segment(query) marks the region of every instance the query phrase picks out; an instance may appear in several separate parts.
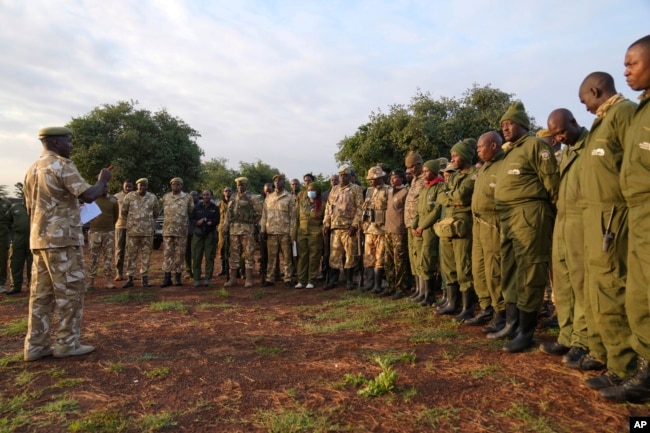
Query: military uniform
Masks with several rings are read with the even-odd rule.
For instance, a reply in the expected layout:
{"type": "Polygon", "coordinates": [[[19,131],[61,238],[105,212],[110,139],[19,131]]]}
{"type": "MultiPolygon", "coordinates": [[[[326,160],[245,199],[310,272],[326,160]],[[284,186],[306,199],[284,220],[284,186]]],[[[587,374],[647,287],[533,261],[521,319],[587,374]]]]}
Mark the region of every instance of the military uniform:
{"type": "Polygon", "coordinates": [[[390,189],[389,185],[384,185],[378,188],[369,187],[366,192],[366,198],[363,207],[364,214],[363,219],[363,231],[365,236],[364,247],[363,266],[367,268],[383,269],[384,265],[383,261],[385,248],[384,235],[385,216],[387,208],[388,193],[390,189]],[[364,216],[370,209],[372,217],[370,219],[364,216]]]}
{"type": "Polygon", "coordinates": [[[275,191],[268,196],[264,201],[262,214],[260,224],[260,231],[267,234],[268,266],[267,264],[266,281],[272,283],[274,280],[274,272],[279,251],[282,254],[284,279],[285,282],[291,282],[292,258],[292,248],[291,231],[294,224],[296,207],[295,202],[295,196],[286,190],[280,191],[275,191]]]}
{"type": "Polygon", "coordinates": [[[435,233],[433,227],[436,222],[440,219],[441,211],[441,206],[437,200],[441,193],[444,193],[445,183],[441,177],[437,177],[431,182],[425,182],[419,194],[416,212],[412,222],[413,229],[423,229],[420,238],[419,247],[412,256],[415,260],[414,266],[416,270],[415,275],[420,277],[425,281],[432,280],[439,271],[439,263],[440,241],[439,237],[435,233]]]}
{"type": "Polygon", "coordinates": [[[7,280],[7,268],[9,248],[10,243],[9,240],[9,225],[7,212],[9,211],[11,205],[10,202],[4,199],[0,198],[0,293],[7,291],[4,287],[7,280]]]}
{"type": "Polygon", "coordinates": [[[217,242],[217,232],[216,230],[219,225],[220,219],[219,209],[214,203],[210,202],[206,205],[204,201],[199,201],[193,209],[192,214],[190,219],[193,233],[192,240],[192,263],[193,267],[192,274],[196,286],[200,282],[201,276],[202,261],[205,257],[205,271],[204,276],[205,284],[209,285],[214,272],[214,261],[216,256],[217,242]],[[199,220],[202,223],[198,224],[199,220]]]}
{"type": "Polygon", "coordinates": [[[150,265],[150,261],[153,245],[153,236],[155,229],[155,221],[159,214],[159,208],[158,201],[154,194],[147,192],[142,196],[136,191],[132,191],[125,197],[121,211],[122,218],[126,219],[127,231],[127,248],[126,252],[127,262],[127,276],[132,280],[136,272],[137,258],[139,252],[141,255],[141,262],[140,273],[143,280],[148,277],[150,265]]]}
{"type": "Polygon", "coordinates": [[[126,248],[126,240],[127,236],[126,231],[126,220],[121,215],[121,209],[123,204],[125,193],[121,191],[112,196],[116,199],[118,206],[118,219],[115,225],[115,237],[114,241],[115,255],[115,262],[116,280],[122,280],[124,273],[124,268],[126,248]]]}
{"type": "Polygon", "coordinates": [[[242,194],[238,193],[234,193],[229,203],[224,224],[224,229],[228,233],[230,242],[229,261],[230,273],[236,272],[240,267],[240,262],[243,255],[245,262],[245,268],[251,272],[254,268],[255,239],[254,238],[255,224],[259,221],[261,214],[261,204],[258,198],[246,191],[242,194]]]}
{"type": "Polygon", "coordinates": [[[416,251],[420,251],[422,246],[422,238],[413,235],[411,229],[417,227],[413,227],[413,221],[417,212],[418,201],[420,192],[424,185],[424,178],[423,173],[414,177],[408,190],[404,211],[404,222],[407,230],[408,242],[409,260],[412,275],[418,275],[418,260],[416,256],[416,251]]]}
{"type": "Polygon", "coordinates": [[[106,197],[100,197],[95,201],[102,213],[90,221],[88,236],[89,252],[89,257],[90,261],[88,271],[90,278],[93,279],[97,274],[97,267],[100,260],[100,256],[104,254],[104,260],[103,271],[108,287],[113,286],[110,282],[112,275],[112,264],[114,253],[114,243],[115,235],[114,228],[119,216],[119,206],[116,199],[110,195],[106,197]]]}
{"type": "Polygon", "coordinates": [[[27,285],[30,285],[31,275],[31,271],[33,259],[31,251],[29,247],[29,234],[30,226],[29,217],[24,204],[20,202],[12,205],[8,212],[8,218],[13,236],[10,251],[11,289],[14,293],[20,291],[23,283],[23,275],[26,270],[27,275],[27,285]]]}
{"type": "Polygon", "coordinates": [[[180,274],[183,270],[184,259],[188,234],[188,222],[194,208],[194,203],[191,195],[182,191],[177,194],[169,192],[164,195],[162,200],[162,204],[164,212],[163,233],[163,243],[164,245],[162,270],[166,273],[171,273],[180,274]]]}
{"type": "Polygon", "coordinates": [[[404,186],[397,189],[391,188],[388,193],[385,228],[385,238],[384,261],[385,276],[388,284],[388,288],[396,291],[404,295],[410,290],[412,283],[412,274],[409,260],[408,243],[408,238],[404,221],[404,212],[406,197],[408,193],[408,187],[404,186]]]}
{"type": "Polygon", "coordinates": [[[320,260],[323,254],[324,245],[322,231],[323,220],[325,211],[325,204],[319,196],[313,202],[305,195],[305,199],[300,199],[296,202],[295,237],[297,242],[298,254],[298,260],[297,271],[298,283],[304,286],[314,285],[319,272],[320,260]]]}
{"type": "Polygon", "coordinates": [[[344,186],[340,184],[333,187],[330,193],[326,207],[324,219],[324,227],[331,230],[330,247],[330,267],[332,270],[347,269],[354,269],[356,265],[354,256],[358,255],[356,237],[360,235],[358,232],[353,238],[347,231],[352,227],[360,228],[362,219],[363,189],[358,185],[350,183],[344,186]]]}
{"type": "Polygon", "coordinates": [[[219,201],[218,205],[220,217],[220,224],[218,228],[218,243],[217,250],[219,258],[221,262],[221,270],[219,275],[228,275],[228,259],[229,247],[228,236],[224,236],[224,225],[225,217],[228,207],[228,201],[223,198],[219,201]]]}

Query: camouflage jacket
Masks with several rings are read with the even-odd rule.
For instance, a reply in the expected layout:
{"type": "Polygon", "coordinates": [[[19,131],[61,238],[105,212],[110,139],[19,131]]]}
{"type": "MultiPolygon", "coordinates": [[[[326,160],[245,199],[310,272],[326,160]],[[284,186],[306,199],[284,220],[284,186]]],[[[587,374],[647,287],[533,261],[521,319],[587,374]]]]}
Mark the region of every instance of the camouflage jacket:
{"type": "Polygon", "coordinates": [[[385,230],[385,226],[388,195],[390,189],[390,185],[384,185],[378,188],[371,187],[366,190],[366,198],[363,205],[363,211],[362,215],[363,223],[363,231],[367,234],[384,234],[385,230]]]}
{"type": "Polygon", "coordinates": [[[358,185],[350,183],[346,187],[340,184],[333,187],[329,195],[325,211],[324,226],[331,229],[347,229],[353,226],[361,229],[363,198],[363,189],[358,185]]]}
{"type": "Polygon", "coordinates": [[[194,208],[194,203],[191,195],[181,191],[178,195],[172,192],[168,192],[163,196],[162,203],[164,213],[163,236],[178,237],[186,237],[188,234],[188,222],[194,208]]]}
{"type": "Polygon", "coordinates": [[[233,235],[254,235],[254,225],[258,223],[260,218],[262,205],[259,199],[248,192],[241,194],[234,194],[229,201],[223,228],[233,235]]]}
{"type": "Polygon", "coordinates": [[[263,209],[260,224],[260,232],[271,234],[290,234],[295,220],[295,195],[285,190],[281,192],[276,191],[270,194],[264,201],[263,209]]]}
{"type": "Polygon", "coordinates": [[[418,177],[414,177],[409,188],[405,204],[404,213],[404,220],[406,228],[413,228],[413,221],[417,212],[418,202],[420,192],[424,185],[424,175],[420,174],[418,177]]]}
{"type": "Polygon", "coordinates": [[[148,192],[143,196],[136,191],[133,191],[125,196],[121,212],[121,216],[126,220],[127,236],[153,236],[155,228],[155,220],[159,214],[159,208],[158,201],[154,194],[148,192]]]}
{"type": "Polygon", "coordinates": [[[30,249],[59,248],[71,246],[83,246],[84,242],[78,200],[78,196],[91,187],[82,177],[73,162],[69,159],[62,157],[51,151],[45,149],[39,159],[27,171],[24,183],[24,191],[27,209],[30,216],[30,249]]]}

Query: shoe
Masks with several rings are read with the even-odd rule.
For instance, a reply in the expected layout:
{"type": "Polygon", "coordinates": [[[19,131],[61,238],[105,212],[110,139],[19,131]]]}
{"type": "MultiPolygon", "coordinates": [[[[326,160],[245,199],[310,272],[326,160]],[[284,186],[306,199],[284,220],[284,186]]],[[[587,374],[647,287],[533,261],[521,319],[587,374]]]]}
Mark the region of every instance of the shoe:
{"type": "Polygon", "coordinates": [[[589,379],[585,380],[585,385],[591,389],[598,390],[614,386],[620,385],[623,381],[623,379],[619,378],[616,374],[607,370],[600,375],[593,377],[589,379]]]}
{"type": "Polygon", "coordinates": [[[96,347],[88,345],[83,345],[78,343],[71,349],[65,350],[65,346],[61,349],[55,348],[53,354],[55,358],[63,358],[71,356],[77,356],[87,354],[93,352],[96,347]]]}
{"type": "Polygon", "coordinates": [[[174,282],[175,286],[181,286],[183,285],[181,279],[181,275],[183,275],[179,272],[178,271],[175,275],[174,282]]]}
{"type": "Polygon", "coordinates": [[[134,280],[132,276],[129,276],[127,282],[121,287],[124,288],[129,288],[134,286],[134,280]]]}
{"type": "Polygon", "coordinates": [[[578,360],[589,353],[589,350],[579,347],[573,346],[562,358],[562,362],[566,363],[579,361],[578,360]]]}
{"type": "Polygon", "coordinates": [[[8,295],[14,295],[22,292],[20,287],[16,287],[11,290],[5,293],[8,295]]]}
{"type": "Polygon", "coordinates": [[[53,354],[53,350],[49,347],[45,347],[47,348],[41,348],[40,350],[32,352],[26,352],[24,355],[24,361],[26,362],[30,362],[35,361],[44,357],[52,356],[53,354]]]}
{"type": "Polygon", "coordinates": [[[200,280],[194,280],[193,286],[196,287],[200,287],[200,280]]]}
{"type": "Polygon", "coordinates": [[[405,293],[399,290],[392,295],[391,299],[394,300],[398,300],[403,298],[407,296],[405,293]]]}
{"type": "Polygon", "coordinates": [[[161,285],[159,286],[162,288],[168,287],[172,285],[171,274],[171,272],[165,272],[164,275],[164,279],[161,285]]]}
{"type": "Polygon", "coordinates": [[[211,283],[210,284],[210,280],[209,278],[205,278],[204,281],[204,286],[206,287],[210,287],[211,283]]]}
{"type": "Polygon", "coordinates": [[[483,329],[482,327],[482,332],[486,334],[493,333],[497,333],[502,330],[505,326],[506,322],[506,314],[504,309],[500,311],[495,313],[491,321],[483,329]]]}
{"type": "Polygon", "coordinates": [[[289,288],[294,287],[291,281],[287,281],[284,283],[285,287],[289,288]]]}
{"type": "Polygon", "coordinates": [[[299,283],[295,285],[294,288],[298,289],[302,289],[304,287],[302,283],[299,283]]]}
{"type": "Polygon", "coordinates": [[[557,341],[551,342],[544,342],[539,345],[539,350],[544,353],[551,355],[560,356],[565,354],[569,352],[571,348],[562,344],[557,341]]]}
{"type": "Polygon", "coordinates": [[[119,274],[115,276],[114,281],[122,281],[124,280],[124,276],[121,274],[119,274]]]}
{"type": "Polygon", "coordinates": [[[261,283],[262,288],[263,287],[267,287],[275,285],[273,284],[275,283],[265,280],[261,283]]]}
{"type": "Polygon", "coordinates": [[[309,283],[304,287],[307,289],[313,289],[314,287],[315,286],[311,283],[309,283]]]}
{"type": "Polygon", "coordinates": [[[586,371],[587,370],[601,370],[606,367],[604,363],[594,358],[588,353],[584,355],[576,361],[572,362],[567,362],[565,365],[569,368],[586,371]]]}
{"type": "Polygon", "coordinates": [[[9,292],[8,291],[4,286],[5,285],[0,285],[0,294],[5,293],[9,292]]]}
{"type": "Polygon", "coordinates": [[[466,320],[465,323],[470,326],[480,326],[489,323],[493,318],[494,314],[494,310],[492,306],[488,306],[487,308],[481,309],[477,315],[473,317],[466,320]]]}
{"type": "Polygon", "coordinates": [[[625,379],[618,385],[604,388],[600,390],[600,395],[608,400],[618,402],[624,402],[641,403],[650,400],[650,367],[648,361],[644,358],[638,355],[637,360],[637,365],[635,374],[625,379]]]}
{"type": "Polygon", "coordinates": [[[115,289],[116,286],[110,282],[105,285],[106,290],[107,289],[115,289]]]}

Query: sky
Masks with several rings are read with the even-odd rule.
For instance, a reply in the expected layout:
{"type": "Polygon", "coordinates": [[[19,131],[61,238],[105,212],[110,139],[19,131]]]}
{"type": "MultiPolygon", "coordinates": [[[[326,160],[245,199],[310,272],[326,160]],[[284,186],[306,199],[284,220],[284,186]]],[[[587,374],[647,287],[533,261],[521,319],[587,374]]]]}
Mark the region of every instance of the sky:
{"type": "Polygon", "coordinates": [[[134,100],[139,108],[155,112],[163,108],[199,132],[198,145],[205,151],[204,159],[225,158],[229,167],[237,170],[240,162],[264,162],[293,178],[308,173],[335,174],[337,144],[367,122],[372,111],[387,111],[392,104],[408,104],[419,90],[430,93],[433,99],[459,97],[475,83],[514,94],[541,126],[554,108],[569,108],[581,125],[589,127],[594,120],[577,98],[578,87],[586,75],[596,70],[613,74],[619,91],[632,100],[638,96],[625,85],[623,61],[626,49],[633,42],[650,33],[650,0],[575,0],[571,1],[403,0],[254,1],[186,0],[0,0],[0,145],[3,151],[0,161],[0,182],[10,193],[43,149],[36,135],[41,127],[63,125],[101,105],[134,100]]]}

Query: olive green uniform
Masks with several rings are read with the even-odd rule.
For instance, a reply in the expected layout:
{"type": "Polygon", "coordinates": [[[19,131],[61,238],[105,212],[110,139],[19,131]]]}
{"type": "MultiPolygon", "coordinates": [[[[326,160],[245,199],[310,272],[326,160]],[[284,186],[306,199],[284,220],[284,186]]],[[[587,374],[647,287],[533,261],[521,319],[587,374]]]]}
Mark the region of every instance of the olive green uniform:
{"type": "Polygon", "coordinates": [[[118,219],[115,225],[115,237],[114,241],[115,259],[115,265],[116,277],[120,277],[124,275],[124,268],[126,248],[126,220],[121,215],[121,208],[123,204],[125,193],[121,191],[112,196],[117,200],[118,206],[118,219]]]}
{"type": "Polygon", "coordinates": [[[31,251],[29,247],[29,232],[30,228],[29,217],[24,204],[21,202],[12,204],[8,212],[8,218],[13,235],[10,251],[11,289],[21,289],[23,282],[23,275],[26,270],[27,273],[27,284],[31,279],[31,270],[33,259],[31,251]]]}
{"type": "Polygon", "coordinates": [[[413,226],[413,221],[417,212],[418,201],[420,192],[424,185],[424,176],[421,172],[421,174],[413,178],[409,187],[405,203],[404,214],[404,221],[408,238],[408,244],[409,260],[412,275],[418,275],[416,252],[421,250],[422,237],[414,236],[411,229],[416,227],[413,226]]]}
{"type": "Polygon", "coordinates": [[[413,244],[419,247],[412,256],[416,261],[415,266],[416,272],[414,275],[418,276],[425,280],[431,280],[439,270],[439,257],[440,245],[438,236],[434,233],[433,226],[438,219],[440,219],[441,207],[437,202],[438,197],[444,190],[444,180],[441,178],[436,178],[428,187],[425,183],[419,194],[417,210],[412,222],[413,229],[423,229],[418,243],[413,244]]]}
{"type": "Polygon", "coordinates": [[[559,173],[556,159],[552,149],[545,141],[528,134],[513,142],[496,174],[495,204],[500,216],[502,267],[502,284],[506,303],[516,303],[519,310],[528,313],[537,312],[542,304],[550,259],[550,254],[554,209],[558,191],[559,173]]]}
{"type": "Polygon", "coordinates": [[[322,230],[323,221],[326,204],[319,199],[317,201],[311,202],[305,195],[305,198],[299,198],[296,203],[295,237],[297,241],[298,257],[297,272],[298,282],[304,285],[310,284],[315,285],[319,271],[321,258],[323,254],[324,244],[322,230]]]}
{"type": "Polygon", "coordinates": [[[586,140],[588,133],[587,128],[581,128],[577,142],[572,146],[565,146],[562,152],[560,167],[560,178],[556,219],[553,234],[552,254],[554,303],[556,308],[559,328],[558,342],[568,347],[587,348],[587,326],[584,311],[585,266],[583,213],[582,188],[580,180],[586,140]]]}
{"type": "Polygon", "coordinates": [[[7,278],[7,269],[9,246],[9,225],[7,212],[9,211],[11,205],[10,202],[4,199],[0,199],[0,287],[5,285],[7,278]]]}

